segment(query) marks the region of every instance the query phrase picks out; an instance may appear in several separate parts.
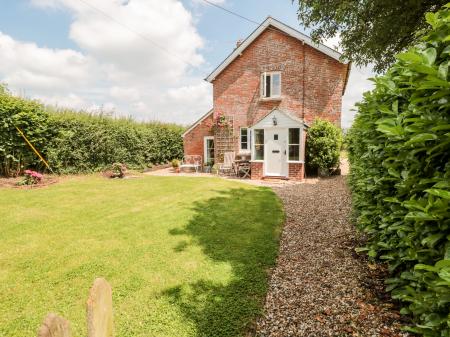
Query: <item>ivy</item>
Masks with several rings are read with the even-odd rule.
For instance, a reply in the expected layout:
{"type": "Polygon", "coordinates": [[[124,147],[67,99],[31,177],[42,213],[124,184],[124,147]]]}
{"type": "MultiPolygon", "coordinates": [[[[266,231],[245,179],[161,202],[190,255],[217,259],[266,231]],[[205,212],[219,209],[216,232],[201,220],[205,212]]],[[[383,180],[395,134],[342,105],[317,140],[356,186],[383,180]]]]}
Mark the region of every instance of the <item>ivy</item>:
{"type": "Polygon", "coordinates": [[[450,121],[450,84],[448,76],[448,69],[450,62],[450,5],[435,13],[428,13],[425,18],[431,26],[430,31],[418,45],[397,56],[397,61],[384,75],[374,79],[375,89],[364,94],[364,100],[357,105],[358,112],[348,137],[349,158],[351,165],[350,182],[357,225],[362,230],[367,233],[368,241],[366,249],[369,256],[387,262],[391,275],[387,282],[387,290],[392,292],[392,296],[403,303],[402,313],[412,315],[417,324],[408,330],[427,336],[440,337],[450,336],[450,121]]]}

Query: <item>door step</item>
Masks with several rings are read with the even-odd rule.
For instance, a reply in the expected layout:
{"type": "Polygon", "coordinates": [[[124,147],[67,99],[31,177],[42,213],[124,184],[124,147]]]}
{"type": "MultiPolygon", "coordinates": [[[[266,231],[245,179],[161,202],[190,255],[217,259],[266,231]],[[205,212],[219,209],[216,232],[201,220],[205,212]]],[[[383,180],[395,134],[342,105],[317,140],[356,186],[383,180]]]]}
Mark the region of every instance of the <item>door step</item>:
{"type": "Polygon", "coordinates": [[[289,180],[289,178],[284,176],[264,176],[263,175],[262,180],[289,180]]]}

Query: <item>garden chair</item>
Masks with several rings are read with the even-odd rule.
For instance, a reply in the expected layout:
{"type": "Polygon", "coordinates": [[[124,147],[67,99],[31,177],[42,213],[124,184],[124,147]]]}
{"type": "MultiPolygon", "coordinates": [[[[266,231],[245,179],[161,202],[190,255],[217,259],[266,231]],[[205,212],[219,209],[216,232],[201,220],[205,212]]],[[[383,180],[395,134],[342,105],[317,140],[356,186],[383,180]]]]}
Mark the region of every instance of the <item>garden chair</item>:
{"type": "Polygon", "coordinates": [[[180,165],[180,169],[182,172],[183,168],[191,169],[194,169],[196,173],[198,173],[202,166],[202,156],[198,155],[186,155],[182,161],[180,165]]]}
{"type": "Polygon", "coordinates": [[[219,174],[223,173],[224,174],[230,174],[234,173],[234,166],[233,166],[235,158],[235,152],[225,152],[224,155],[224,162],[220,164],[219,165],[219,171],[218,169],[219,174]]]}

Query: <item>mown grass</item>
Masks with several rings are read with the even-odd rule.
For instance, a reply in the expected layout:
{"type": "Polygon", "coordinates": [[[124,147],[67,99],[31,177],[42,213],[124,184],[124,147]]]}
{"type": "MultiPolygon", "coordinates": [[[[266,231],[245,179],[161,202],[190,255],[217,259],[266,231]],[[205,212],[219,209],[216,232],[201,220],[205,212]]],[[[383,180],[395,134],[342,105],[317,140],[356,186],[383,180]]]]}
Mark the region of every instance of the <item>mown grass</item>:
{"type": "Polygon", "coordinates": [[[267,283],[267,269],[274,264],[278,245],[278,235],[283,216],[281,204],[272,191],[239,183],[210,178],[148,177],[126,180],[109,180],[94,176],[73,178],[46,188],[30,190],[0,189],[0,337],[34,336],[39,325],[48,312],[55,312],[70,320],[74,336],[86,336],[85,303],[90,286],[96,277],[105,277],[113,287],[114,316],[117,336],[241,336],[261,309],[267,283]]]}

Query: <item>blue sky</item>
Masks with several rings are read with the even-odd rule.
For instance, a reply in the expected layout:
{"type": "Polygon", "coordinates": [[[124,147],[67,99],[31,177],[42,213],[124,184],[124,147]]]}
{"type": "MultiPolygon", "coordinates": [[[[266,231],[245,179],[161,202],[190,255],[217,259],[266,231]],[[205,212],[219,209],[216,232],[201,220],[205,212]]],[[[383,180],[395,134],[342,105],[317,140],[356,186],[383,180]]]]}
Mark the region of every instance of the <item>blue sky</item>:
{"type": "MultiPolygon", "coordinates": [[[[257,26],[198,0],[19,0],[15,1],[1,0],[0,25],[0,81],[7,83],[14,92],[61,106],[93,110],[101,108],[113,111],[117,115],[131,115],[139,119],[157,119],[188,124],[204,113],[212,105],[210,84],[201,80],[233,50],[236,40],[247,37],[257,26]]],[[[258,22],[270,15],[303,32],[308,33],[297,21],[296,6],[289,0],[212,0],[220,5],[258,22]]],[[[354,70],[343,106],[343,125],[348,126],[352,120],[351,106],[370,85],[364,78],[371,73],[368,69],[354,70]]]]}

